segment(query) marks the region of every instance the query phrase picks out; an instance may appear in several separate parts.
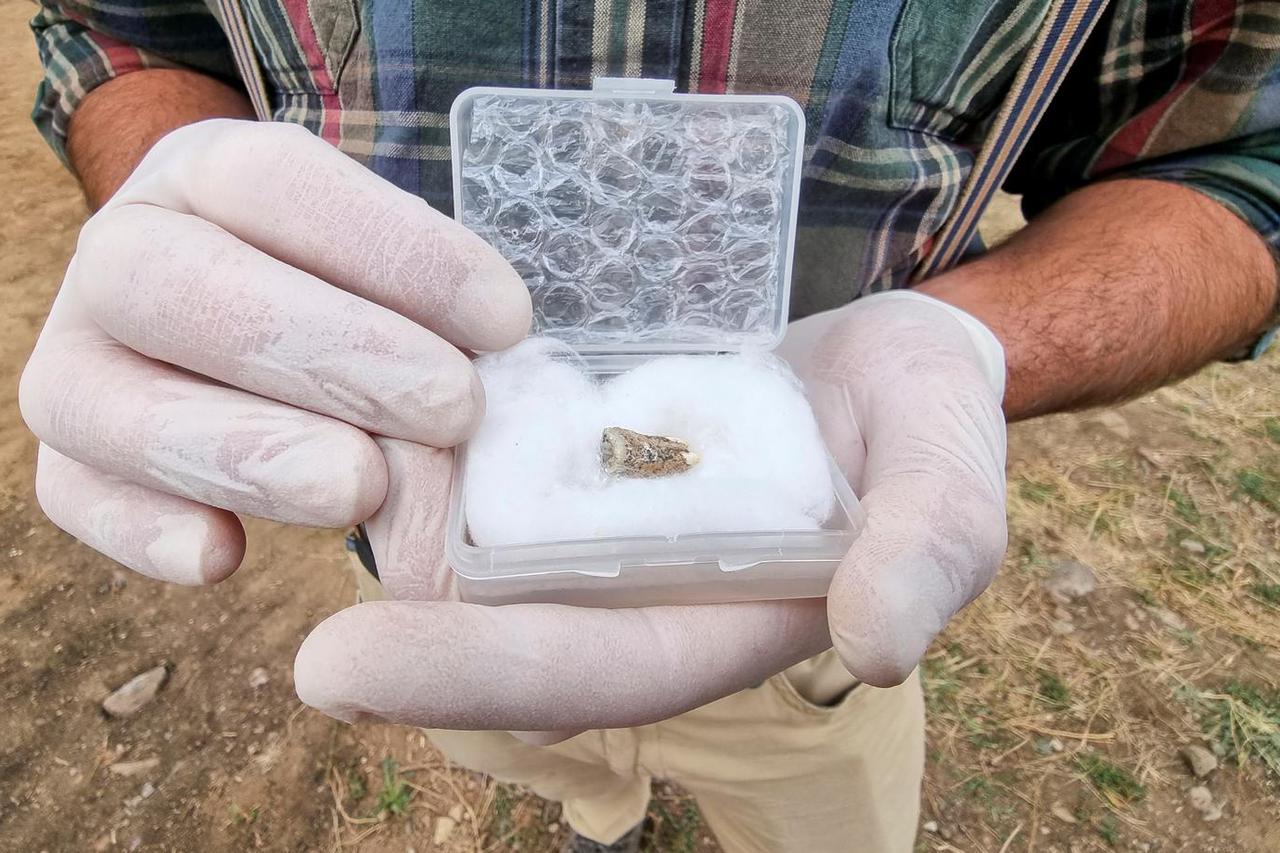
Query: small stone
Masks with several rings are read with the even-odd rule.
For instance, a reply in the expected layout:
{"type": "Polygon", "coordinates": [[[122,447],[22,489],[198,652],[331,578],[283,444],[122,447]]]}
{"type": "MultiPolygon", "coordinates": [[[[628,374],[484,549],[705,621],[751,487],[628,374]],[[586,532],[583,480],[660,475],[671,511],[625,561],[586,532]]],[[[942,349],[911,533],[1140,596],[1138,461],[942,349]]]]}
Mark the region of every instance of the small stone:
{"type": "Polygon", "coordinates": [[[1053,752],[1060,753],[1064,751],[1065,747],[1061,740],[1055,737],[1050,740],[1049,744],[1053,752]]]}
{"type": "Polygon", "coordinates": [[[1161,469],[1166,466],[1167,461],[1162,454],[1149,448],[1143,447],[1138,447],[1135,452],[1142,460],[1146,462],[1154,468],[1161,469]]]}
{"type": "Polygon", "coordinates": [[[938,823],[935,821],[930,820],[925,822],[922,826],[923,830],[928,833],[937,833],[939,828],[938,823]]]}
{"type": "Polygon", "coordinates": [[[1065,806],[1059,803],[1055,803],[1051,808],[1051,813],[1060,820],[1068,824],[1078,824],[1078,819],[1065,806]]]}
{"type": "Polygon", "coordinates": [[[700,461],[699,455],[691,451],[687,443],[681,440],[669,437],[645,434],[619,427],[608,427],[602,433],[601,458],[605,473],[617,476],[648,478],[662,477],[687,471],[700,461]]]}
{"type": "Polygon", "coordinates": [[[1182,540],[1179,544],[1182,549],[1197,555],[1202,555],[1206,553],[1206,546],[1200,542],[1190,538],[1182,540]]]}
{"type": "Polygon", "coordinates": [[[1124,623],[1127,629],[1131,631],[1136,632],[1140,630],[1141,626],[1136,616],[1132,613],[1129,613],[1125,615],[1124,623]]]}
{"type": "Polygon", "coordinates": [[[140,796],[142,799],[146,799],[153,795],[156,789],[150,781],[144,783],[140,792],[140,796]]]}
{"type": "Polygon", "coordinates": [[[128,777],[144,774],[159,766],[159,757],[153,757],[148,759],[133,761],[112,763],[108,768],[109,772],[117,776],[128,777]]]}
{"type": "Polygon", "coordinates": [[[1180,749],[1180,755],[1196,778],[1204,778],[1218,768],[1218,759],[1211,751],[1197,744],[1190,744],[1180,749]]]}
{"type": "Polygon", "coordinates": [[[252,670],[249,679],[249,684],[251,688],[258,689],[266,685],[270,679],[266,669],[262,667],[257,667],[252,670]]]}
{"type": "Polygon", "coordinates": [[[102,703],[103,709],[112,717],[125,717],[133,715],[153,699],[168,676],[165,666],[158,666],[139,674],[108,696],[102,703]]]}
{"type": "Polygon", "coordinates": [[[1177,631],[1181,631],[1186,630],[1187,626],[1185,622],[1178,614],[1164,608],[1153,608],[1151,612],[1156,619],[1168,628],[1177,631]]]}
{"type": "Polygon", "coordinates": [[[1126,418],[1117,411],[1103,411],[1093,418],[1094,421],[1121,440],[1129,440],[1132,436],[1132,429],[1126,418]]]}
{"type": "Polygon", "coordinates": [[[1051,570],[1050,575],[1044,582],[1043,586],[1051,598],[1060,604],[1067,604],[1087,596],[1097,588],[1097,578],[1092,568],[1084,563],[1073,560],[1064,560],[1056,563],[1051,570]]]}
{"type": "Polygon", "coordinates": [[[1053,620],[1050,624],[1050,629],[1053,634],[1060,636],[1065,636],[1071,634],[1076,630],[1074,624],[1058,620],[1053,620]]]}
{"type": "Polygon", "coordinates": [[[453,818],[446,816],[441,816],[436,818],[433,834],[433,841],[434,845],[439,846],[443,845],[449,838],[453,832],[457,824],[453,818]]]}
{"type": "Polygon", "coordinates": [[[1197,786],[1189,789],[1187,799],[1192,808],[1201,813],[1202,818],[1207,822],[1213,822],[1219,820],[1222,816],[1222,808],[1220,804],[1216,803],[1209,789],[1204,786],[1197,786]]]}

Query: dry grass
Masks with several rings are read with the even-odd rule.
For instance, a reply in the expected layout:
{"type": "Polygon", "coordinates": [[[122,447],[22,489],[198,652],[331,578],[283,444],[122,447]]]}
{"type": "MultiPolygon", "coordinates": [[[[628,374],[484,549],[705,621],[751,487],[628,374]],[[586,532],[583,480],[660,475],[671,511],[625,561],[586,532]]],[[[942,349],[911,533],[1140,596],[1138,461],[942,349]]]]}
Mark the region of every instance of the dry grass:
{"type": "MultiPolygon", "coordinates": [[[[1276,414],[1280,409],[1280,362],[1274,356],[1257,365],[1212,367],[1200,376],[1111,413],[1064,416],[1016,427],[1011,435],[1010,550],[998,583],[954,623],[925,662],[933,767],[927,793],[934,814],[951,823],[967,849],[997,849],[1015,826],[1025,826],[1017,850],[1052,846],[1068,833],[1080,844],[1154,843],[1202,827],[1184,824],[1183,791],[1190,782],[1176,755],[1179,746],[1204,740],[1237,762],[1229,782],[1256,804],[1259,819],[1274,811],[1280,752],[1280,610],[1271,592],[1277,582],[1280,521],[1270,497],[1280,466],[1276,414]],[[1054,561],[1077,558],[1095,568],[1100,588],[1084,602],[1058,607],[1042,592],[1042,583],[1054,561]],[[1078,821],[1072,824],[1049,815],[1055,804],[1078,821]]],[[[1211,828],[1225,839],[1226,823],[1211,828]]]]}

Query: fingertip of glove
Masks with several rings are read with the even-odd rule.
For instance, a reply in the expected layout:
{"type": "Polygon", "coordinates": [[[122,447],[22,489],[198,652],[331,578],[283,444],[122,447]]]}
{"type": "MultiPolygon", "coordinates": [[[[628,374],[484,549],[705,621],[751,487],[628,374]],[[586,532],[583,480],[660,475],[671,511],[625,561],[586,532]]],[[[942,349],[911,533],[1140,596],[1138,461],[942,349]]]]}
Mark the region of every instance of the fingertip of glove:
{"type": "Polygon", "coordinates": [[[160,532],[145,548],[145,555],[150,567],[136,567],[145,574],[167,582],[188,586],[201,586],[217,584],[229,577],[238,569],[244,559],[246,543],[244,530],[235,514],[203,507],[202,512],[160,516],[156,520],[160,532]]]}
{"type": "Polygon", "coordinates": [[[330,716],[351,722],[369,714],[354,702],[348,692],[354,679],[359,676],[362,645],[360,641],[362,616],[355,612],[370,605],[359,605],[331,615],[314,628],[300,646],[294,660],[294,685],[298,698],[305,704],[330,716]]]}
{"type": "Polygon", "coordinates": [[[532,321],[532,304],[528,287],[513,267],[494,250],[486,245],[471,268],[462,288],[466,317],[460,317],[465,333],[461,334],[457,344],[478,351],[492,351],[504,349],[517,343],[529,333],[532,321]]]}
{"type": "Polygon", "coordinates": [[[918,639],[885,624],[870,632],[864,628],[853,632],[842,626],[835,619],[836,614],[830,614],[833,645],[845,668],[861,682],[877,687],[892,687],[904,682],[915,668],[927,647],[928,639],[921,643],[918,639]]]}
{"type": "Polygon", "coordinates": [[[469,438],[477,428],[484,415],[486,403],[484,387],[479,375],[469,361],[465,361],[456,372],[451,371],[448,379],[439,374],[432,380],[431,403],[428,409],[429,418],[424,418],[421,436],[417,436],[419,442],[432,447],[445,448],[453,447],[469,438]]]}
{"type": "Polygon", "coordinates": [[[879,562],[874,573],[840,573],[834,581],[828,599],[828,619],[833,644],[846,669],[861,681],[876,687],[891,687],[903,683],[916,667],[941,627],[932,611],[928,593],[912,588],[916,575],[907,564],[912,558],[906,557],[897,561],[879,562]]]}
{"type": "Polygon", "coordinates": [[[221,582],[233,574],[243,562],[246,548],[246,540],[244,528],[235,515],[229,512],[216,514],[209,538],[204,550],[201,569],[202,583],[211,585],[221,582]]]}
{"type": "Polygon", "coordinates": [[[312,425],[289,436],[288,448],[263,466],[267,472],[259,475],[264,480],[269,477],[290,508],[290,514],[277,520],[328,528],[346,527],[363,521],[373,514],[385,500],[388,483],[386,464],[379,448],[367,434],[343,424],[312,425]]]}
{"type": "Polygon", "coordinates": [[[905,658],[901,660],[887,660],[881,656],[868,656],[862,648],[850,647],[837,641],[836,646],[837,652],[846,668],[860,682],[874,687],[883,688],[895,687],[905,682],[918,663],[919,656],[911,657],[909,664],[905,658]]]}

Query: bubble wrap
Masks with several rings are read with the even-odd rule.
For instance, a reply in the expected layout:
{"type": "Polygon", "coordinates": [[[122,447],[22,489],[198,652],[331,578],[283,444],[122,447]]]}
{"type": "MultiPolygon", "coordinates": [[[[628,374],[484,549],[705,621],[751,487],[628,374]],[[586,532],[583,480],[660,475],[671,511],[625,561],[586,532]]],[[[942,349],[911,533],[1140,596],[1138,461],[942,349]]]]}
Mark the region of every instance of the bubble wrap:
{"type": "Polygon", "coordinates": [[[524,277],[533,297],[535,331],[578,345],[610,346],[636,342],[719,342],[739,344],[768,341],[785,310],[780,293],[780,258],[786,190],[791,184],[787,110],[772,104],[719,104],[546,98],[485,94],[474,101],[469,135],[462,145],[461,221],[499,249],[524,277]]]}

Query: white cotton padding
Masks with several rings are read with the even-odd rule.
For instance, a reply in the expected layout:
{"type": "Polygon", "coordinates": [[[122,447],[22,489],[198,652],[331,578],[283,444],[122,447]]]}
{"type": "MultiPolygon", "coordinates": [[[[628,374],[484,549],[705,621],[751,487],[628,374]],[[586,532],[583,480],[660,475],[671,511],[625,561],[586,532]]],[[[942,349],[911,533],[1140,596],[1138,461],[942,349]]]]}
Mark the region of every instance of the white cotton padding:
{"type": "Polygon", "coordinates": [[[611,537],[817,529],[829,518],[835,502],[827,454],[816,422],[799,382],[783,362],[770,354],[658,356],[625,373],[597,382],[567,346],[535,337],[507,351],[482,357],[476,362],[487,397],[487,413],[467,449],[464,500],[470,538],[478,547],[611,537]],[[603,472],[600,455],[602,431],[610,425],[684,440],[702,459],[688,472],[654,479],[615,477],[603,472]]]}

